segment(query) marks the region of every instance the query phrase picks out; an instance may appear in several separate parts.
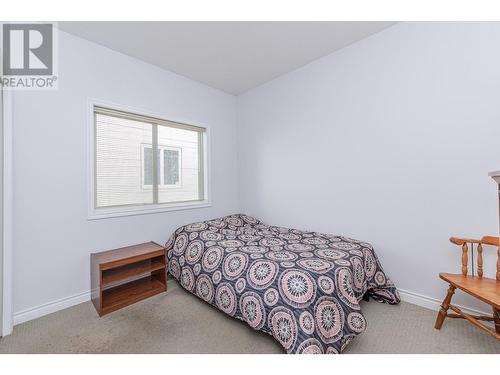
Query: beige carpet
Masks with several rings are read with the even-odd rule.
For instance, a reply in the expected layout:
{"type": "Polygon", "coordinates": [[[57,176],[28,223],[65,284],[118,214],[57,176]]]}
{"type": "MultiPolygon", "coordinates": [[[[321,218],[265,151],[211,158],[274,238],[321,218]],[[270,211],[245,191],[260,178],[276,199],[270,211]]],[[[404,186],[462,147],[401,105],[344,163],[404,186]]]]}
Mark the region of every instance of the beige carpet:
{"type": "MultiPolygon", "coordinates": [[[[169,292],[138,303],[99,319],[90,301],[17,326],[11,336],[0,339],[0,353],[284,353],[271,336],[252,330],[243,322],[230,318],[182,289],[175,281],[169,280],[169,292]]],[[[433,330],[436,312],[406,303],[393,306],[372,301],[361,305],[368,322],[368,329],[351,342],[345,353],[500,353],[500,343],[488,334],[461,320],[447,318],[441,331],[433,330]]]]}

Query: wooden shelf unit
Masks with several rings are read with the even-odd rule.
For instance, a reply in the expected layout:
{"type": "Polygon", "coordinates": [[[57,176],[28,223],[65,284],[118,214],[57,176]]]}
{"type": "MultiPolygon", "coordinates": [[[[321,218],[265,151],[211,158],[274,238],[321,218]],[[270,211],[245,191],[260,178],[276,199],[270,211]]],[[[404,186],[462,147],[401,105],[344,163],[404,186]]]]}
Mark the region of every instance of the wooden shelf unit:
{"type": "Polygon", "coordinates": [[[152,242],[91,254],[91,271],[92,301],[99,315],[102,316],[136,302],[167,290],[166,263],[165,249],[160,245],[152,242]]]}

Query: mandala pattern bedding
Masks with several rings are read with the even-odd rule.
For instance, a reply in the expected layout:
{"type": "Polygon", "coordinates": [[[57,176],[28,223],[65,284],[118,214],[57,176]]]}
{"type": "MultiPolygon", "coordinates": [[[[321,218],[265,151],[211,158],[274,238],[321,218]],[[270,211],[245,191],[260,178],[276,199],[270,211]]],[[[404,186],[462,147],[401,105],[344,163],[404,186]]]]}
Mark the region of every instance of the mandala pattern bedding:
{"type": "Polygon", "coordinates": [[[265,225],[258,220],[246,215],[233,215],[179,227],[166,243],[169,273],[178,280],[185,289],[231,316],[244,321],[254,329],[263,331],[272,335],[288,353],[340,353],[352,338],[365,330],[366,321],[360,310],[359,302],[366,292],[375,299],[393,304],[399,303],[400,299],[395,286],[385,274],[371,245],[367,243],[344,237],[265,225]]]}

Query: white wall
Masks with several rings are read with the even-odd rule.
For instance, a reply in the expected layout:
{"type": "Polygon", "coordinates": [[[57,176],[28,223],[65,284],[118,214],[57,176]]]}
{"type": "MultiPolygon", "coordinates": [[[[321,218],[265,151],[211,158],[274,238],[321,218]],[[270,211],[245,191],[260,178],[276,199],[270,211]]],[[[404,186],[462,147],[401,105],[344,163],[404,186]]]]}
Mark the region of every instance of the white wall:
{"type": "Polygon", "coordinates": [[[85,298],[90,288],[89,265],[91,252],[152,240],[163,244],[176,227],[191,222],[238,212],[236,148],[235,98],[219,91],[70,35],[60,31],[59,36],[59,89],[54,91],[16,91],[14,98],[14,307],[18,322],[37,315],[29,310],[50,302],[74,296],[73,302],[85,298]],[[212,208],[207,208],[91,221],[87,221],[87,122],[87,98],[114,103],[152,113],[163,114],[166,119],[181,120],[197,125],[209,125],[211,129],[211,146],[212,208]]]}
{"type": "MultiPolygon", "coordinates": [[[[444,297],[446,286],[438,277],[439,271],[460,272],[460,250],[447,242],[450,235],[478,236],[498,233],[498,204],[495,184],[486,173],[500,168],[500,155],[498,144],[500,137],[500,23],[401,23],[244,94],[238,98],[238,117],[240,200],[241,211],[279,225],[347,235],[373,243],[385,269],[399,288],[440,300],[444,297]]],[[[488,248],[487,274],[494,277],[494,249],[488,248]]],[[[457,296],[457,302],[481,309],[486,307],[457,296]]]]}

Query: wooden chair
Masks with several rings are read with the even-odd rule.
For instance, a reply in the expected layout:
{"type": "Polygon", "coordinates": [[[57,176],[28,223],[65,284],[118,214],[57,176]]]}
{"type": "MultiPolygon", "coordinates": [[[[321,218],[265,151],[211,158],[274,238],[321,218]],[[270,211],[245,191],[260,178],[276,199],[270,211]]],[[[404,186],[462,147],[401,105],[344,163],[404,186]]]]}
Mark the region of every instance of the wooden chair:
{"type": "Polygon", "coordinates": [[[500,341],[500,260],[499,237],[486,236],[479,240],[450,237],[451,242],[462,247],[462,274],[439,273],[440,278],[449,283],[448,291],[437,317],[435,325],[435,329],[440,329],[446,317],[466,319],[473,324],[489,333],[500,341]],[[456,287],[468,294],[492,306],[493,312],[493,316],[478,316],[465,313],[457,307],[450,303],[456,287]],[[492,245],[497,247],[498,254],[496,272],[496,280],[494,279],[483,277],[483,245],[492,245]],[[468,256],[469,244],[470,244],[472,258],[474,254],[474,245],[477,245],[477,276],[474,275],[474,265],[472,261],[472,275],[468,275],[468,256]],[[479,321],[479,320],[494,322],[495,331],[479,321]],[[452,310],[456,313],[448,313],[448,309],[452,310]]]}

